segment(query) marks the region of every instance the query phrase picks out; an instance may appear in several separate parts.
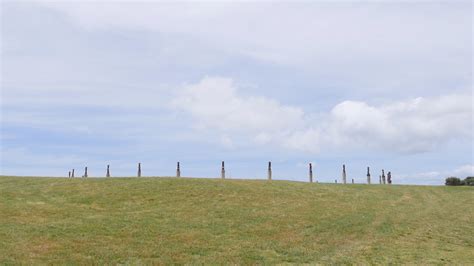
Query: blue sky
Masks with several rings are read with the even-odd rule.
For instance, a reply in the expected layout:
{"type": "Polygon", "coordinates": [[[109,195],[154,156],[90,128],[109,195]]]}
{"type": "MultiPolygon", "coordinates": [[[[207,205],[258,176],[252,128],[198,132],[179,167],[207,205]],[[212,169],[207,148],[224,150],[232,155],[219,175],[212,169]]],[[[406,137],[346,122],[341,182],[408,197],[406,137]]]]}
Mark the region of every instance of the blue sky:
{"type": "Polygon", "coordinates": [[[442,184],[445,177],[453,175],[461,177],[474,174],[473,150],[472,43],[472,5],[470,1],[460,2],[316,2],[279,3],[261,2],[141,2],[1,2],[1,175],[65,176],[74,167],[79,175],[87,164],[91,176],[104,176],[107,163],[111,165],[112,176],[135,175],[138,161],[143,164],[143,175],[174,175],[176,162],[181,161],[183,176],[220,176],[220,160],[226,160],[227,174],[234,178],[265,178],[267,161],[273,161],[274,179],[307,181],[307,163],[313,162],[316,179],[322,182],[332,182],[341,176],[342,164],[346,164],[349,179],[364,183],[366,167],[371,166],[373,178],[377,178],[382,169],[392,172],[394,182],[406,184],[442,184]]]}

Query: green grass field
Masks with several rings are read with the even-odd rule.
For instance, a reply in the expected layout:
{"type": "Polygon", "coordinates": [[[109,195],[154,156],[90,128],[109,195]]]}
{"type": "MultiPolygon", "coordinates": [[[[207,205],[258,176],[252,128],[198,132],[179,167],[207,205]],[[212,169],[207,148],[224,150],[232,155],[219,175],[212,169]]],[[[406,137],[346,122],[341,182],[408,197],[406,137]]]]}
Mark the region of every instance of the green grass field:
{"type": "Polygon", "coordinates": [[[302,263],[385,264],[389,263],[444,264],[474,264],[474,187],[403,186],[314,184],[282,181],[232,180],[178,178],[135,178],[87,179],[0,177],[0,264],[137,264],[202,263],[209,264],[302,263]]]}

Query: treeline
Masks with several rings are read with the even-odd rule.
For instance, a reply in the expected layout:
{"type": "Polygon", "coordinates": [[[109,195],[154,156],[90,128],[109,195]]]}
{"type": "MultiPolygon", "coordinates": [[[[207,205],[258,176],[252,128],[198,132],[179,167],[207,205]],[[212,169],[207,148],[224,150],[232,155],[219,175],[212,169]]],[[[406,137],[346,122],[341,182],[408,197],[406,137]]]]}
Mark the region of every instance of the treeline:
{"type": "Polygon", "coordinates": [[[468,177],[467,177],[463,180],[457,177],[450,177],[446,178],[445,183],[445,185],[450,186],[474,186],[474,177],[472,176],[468,177]]]}

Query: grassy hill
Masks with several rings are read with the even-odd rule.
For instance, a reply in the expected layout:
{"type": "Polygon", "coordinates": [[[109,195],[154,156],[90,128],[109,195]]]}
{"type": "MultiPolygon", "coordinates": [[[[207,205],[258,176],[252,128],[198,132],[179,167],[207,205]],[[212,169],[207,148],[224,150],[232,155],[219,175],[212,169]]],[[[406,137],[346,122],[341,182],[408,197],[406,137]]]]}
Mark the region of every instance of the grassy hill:
{"type": "Polygon", "coordinates": [[[78,179],[0,177],[0,264],[77,263],[83,264],[122,263],[138,264],[149,263],[202,263],[211,264],[234,263],[375,263],[425,263],[468,264],[474,262],[474,189],[470,187],[403,186],[315,184],[279,181],[155,178],[78,179]]]}

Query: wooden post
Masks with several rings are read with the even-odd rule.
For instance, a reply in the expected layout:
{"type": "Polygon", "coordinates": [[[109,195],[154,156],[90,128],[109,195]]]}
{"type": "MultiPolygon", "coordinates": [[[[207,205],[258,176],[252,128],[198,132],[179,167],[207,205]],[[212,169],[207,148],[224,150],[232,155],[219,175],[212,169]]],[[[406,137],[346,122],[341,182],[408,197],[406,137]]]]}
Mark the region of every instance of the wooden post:
{"type": "Polygon", "coordinates": [[[335,179],[335,184],[337,184],[337,179],[335,179]]]}
{"type": "Polygon", "coordinates": [[[86,166],[85,169],[84,178],[87,178],[88,176],[88,171],[86,170],[88,170],[86,166]]]}
{"type": "Polygon", "coordinates": [[[110,177],[110,172],[109,165],[107,165],[106,177],[110,177]]]}
{"type": "Polygon", "coordinates": [[[345,166],[343,163],[343,167],[342,178],[343,184],[346,184],[346,171],[345,166]]]}
{"type": "Polygon", "coordinates": [[[383,184],[386,184],[386,179],[385,174],[383,168],[382,171],[382,180],[383,184]]]}
{"type": "Polygon", "coordinates": [[[371,184],[371,182],[370,169],[371,168],[367,167],[367,184],[371,184]]]}
{"type": "Polygon", "coordinates": [[[69,171],[68,174],[68,178],[71,178],[71,171],[69,171]]]}
{"type": "Polygon", "coordinates": [[[269,161],[268,164],[268,171],[267,176],[268,180],[272,180],[272,174],[271,161],[269,161]]]}
{"type": "Polygon", "coordinates": [[[221,178],[224,179],[225,179],[225,165],[224,161],[222,161],[221,166],[221,178]]]}
{"type": "Polygon", "coordinates": [[[180,162],[177,162],[176,175],[176,177],[179,177],[177,178],[181,177],[180,164],[180,162]]]}
{"type": "Polygon", "coordinates": [[[354,179],[352,177],[352,184],[354,184],[354,179]]]}
{"type": "Polygon", "coordinates": [[[137,177],[141,177],[141,163],[138,163],[138,168],[137,177]]]}
{"type": "Polygon", "coordinates": [[[383,176],[379,175],[379,184],[382,184],[382,177],[383,176]]]}
{"type": "Polygon", "coordinates": [[[76,170],[72,169],[71,178],[74,178],[74,171],[76,170]]]}
{"type": "Polygon", "coordinates": [[[309,163],[309,178],[311,184],[313,181],[313,174],[312,163],[309,163]]]}

